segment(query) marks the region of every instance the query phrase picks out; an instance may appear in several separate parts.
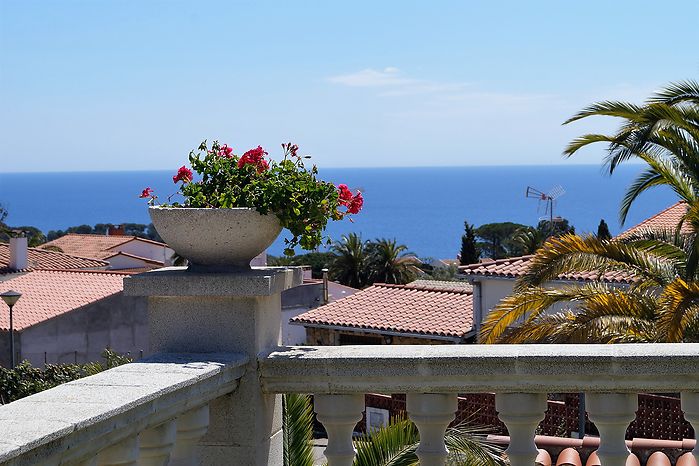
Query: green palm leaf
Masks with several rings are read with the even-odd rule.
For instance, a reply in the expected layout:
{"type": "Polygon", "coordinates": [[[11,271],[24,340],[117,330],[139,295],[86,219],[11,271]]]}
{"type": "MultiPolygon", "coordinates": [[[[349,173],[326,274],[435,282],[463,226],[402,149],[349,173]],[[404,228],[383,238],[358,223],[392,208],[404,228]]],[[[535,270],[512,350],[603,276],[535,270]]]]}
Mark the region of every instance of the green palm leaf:
{"type": "Polygon", "coordinates": [[[283,395],[283,412],[282,416],[283,428],[283,456],[284,466],[313,466],[312,438],[313,426],[313,413],[312,404],[309,396],[297,394],[283,395]]]}

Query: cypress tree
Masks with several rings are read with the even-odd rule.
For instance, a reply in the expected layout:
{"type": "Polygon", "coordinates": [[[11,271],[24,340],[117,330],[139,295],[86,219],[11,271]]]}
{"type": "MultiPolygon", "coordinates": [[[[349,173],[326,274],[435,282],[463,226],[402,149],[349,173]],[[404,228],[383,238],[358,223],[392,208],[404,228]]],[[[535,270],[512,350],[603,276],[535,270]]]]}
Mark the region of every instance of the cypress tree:
{"type": "Polygon", "coordinates": [[[465,232],[461,239],[460,265],[466,265],[478,262],[480,255],[480,251],[476,244],[474,226],[465,221],[464,224],[465,228],[465,232]]]}
{"type": "Polygon", "coordinates": [[[598,228],[596,237],[601,240],[608,240],[612,238],[611,234],[606,223],[604,219],[601,219],[598,228]]]}

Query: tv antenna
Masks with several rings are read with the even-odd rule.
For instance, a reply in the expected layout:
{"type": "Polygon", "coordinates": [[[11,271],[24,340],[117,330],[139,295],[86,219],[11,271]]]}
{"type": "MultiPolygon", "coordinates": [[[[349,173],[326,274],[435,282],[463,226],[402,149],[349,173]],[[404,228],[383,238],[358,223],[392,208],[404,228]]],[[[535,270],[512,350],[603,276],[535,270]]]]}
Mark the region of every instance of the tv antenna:
{"type": "MultiPolygon", "coordinates": [[[[565,194],[565,190],[559,185],[552,188],[547,194],[537,189],[530,186],[527,187],[525,197],[530,198],[539,199],[539,206],[544,202],[544,217],[541,217],[540,220],[548,220],[551,231],[552,234],[554,230],[554,204],[555,200],[565,194]]],[[[556,221],[560,221],[560,217],[556,217],[556,221]]]]}

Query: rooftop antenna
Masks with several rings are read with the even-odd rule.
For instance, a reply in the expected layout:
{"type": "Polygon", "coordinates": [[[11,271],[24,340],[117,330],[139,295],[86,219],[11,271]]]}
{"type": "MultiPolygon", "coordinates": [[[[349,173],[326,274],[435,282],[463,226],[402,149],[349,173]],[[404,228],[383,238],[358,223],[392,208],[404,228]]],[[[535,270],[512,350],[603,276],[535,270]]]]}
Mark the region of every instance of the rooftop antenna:
{"type": "Polygon", "coordinates": [[[548,219],[545,217],[541,217],[540,220],[548,220],[550,229],[552,234],[554,230],[554,201],[558,198],[565,194],[565,190],[559,185],[558,185],[551,188],[547,194],[537,189],[530,186],[527,187],[525,197],[530,198],[539,199],[539,206],[544,201],[544,215],[548,215],[548,219]]]}

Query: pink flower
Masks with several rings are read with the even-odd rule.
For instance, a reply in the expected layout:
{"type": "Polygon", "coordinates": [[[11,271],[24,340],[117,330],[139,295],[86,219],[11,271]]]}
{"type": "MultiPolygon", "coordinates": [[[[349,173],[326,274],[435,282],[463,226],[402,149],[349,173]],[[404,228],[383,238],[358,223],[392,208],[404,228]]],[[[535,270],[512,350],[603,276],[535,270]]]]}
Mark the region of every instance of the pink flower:
{"type": "Polygon", "coordinates": [[[352,214],[356,214],[360,212],[363,206],[363,198],[361,192],[357,192],[357,193],[352,199],[347,206],[348,208],[348,213],[352,214]]]}
{"type": "Polygon", "coordinates": [[[192,171],[184,166],[180,167],[177,173],[173,178],[173,182],[176,183],[180,181],[184,182],[185,183],[191,182],[193,178],[193,174],[192,171]]]}
{"type": "Polygon", "coordinates": [[[151,197],[153,192],[153,190],[149,187],[148,187],[144,189],[139,197],[140,198],[144,198],[151,197]]]}

